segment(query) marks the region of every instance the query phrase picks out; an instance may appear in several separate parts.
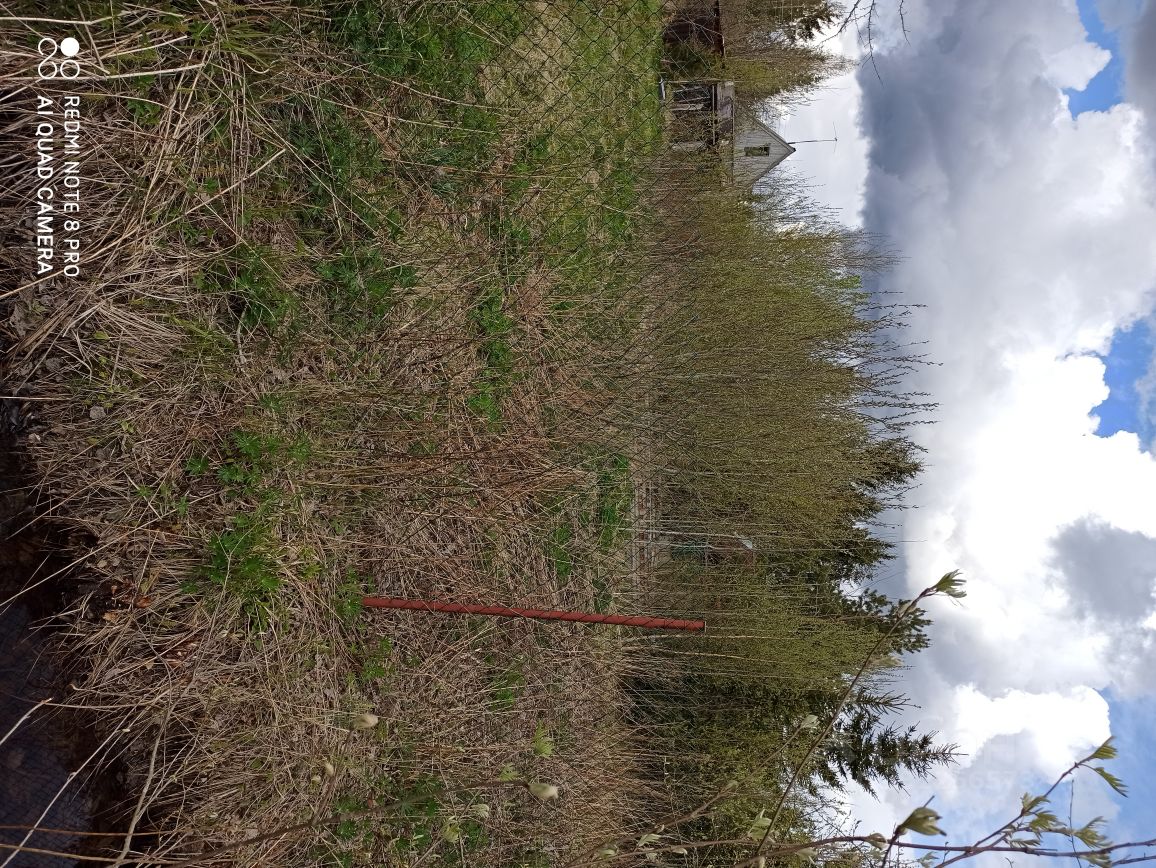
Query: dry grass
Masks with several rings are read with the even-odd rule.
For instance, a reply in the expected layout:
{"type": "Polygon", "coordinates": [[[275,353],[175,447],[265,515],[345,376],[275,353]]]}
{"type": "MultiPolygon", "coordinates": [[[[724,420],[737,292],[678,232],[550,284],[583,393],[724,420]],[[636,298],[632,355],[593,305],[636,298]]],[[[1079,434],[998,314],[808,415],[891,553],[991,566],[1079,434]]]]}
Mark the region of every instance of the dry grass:
{"type": "MultiPolygon", "coordinates": [[[[85,94],[84,274],[79,280],[29,281],[24,248],[4,254],[15,339],[9,380],[37,399],[33,450],[46,516],[73,528],[78,576],[89,590],[74,604],[60,649],[78,664],[70,702],[107,711],[108,751],[129,759],[130,864],[162,864],[296,823],[438,789],[432,808],[389,819],[369,817],[258,843],[202,865],[544,865],[564,862],[642,823],[637,806],[648,802],[617,678],[626,665],[613,634],[570,627],[356,612],[362,592],[579,608],[632,588],[622,540],[596,517],[617,435],[598,424],[619,345],[591,335],[591,324],[631,309],[632,300],[606,285],[617,227],[591,229],[586,259],[566,258],[569,235],[544,236],[562,218],[594,227],[615,163],[612,148],[603,169],[558,144],[587,109],[566,86],[591,70],[573,50],[604,56],[571,33],[592,14],[582,2],[541,7],[515,42],[485,36],[489,3],[446,4],[432,11],[398,1],[380,9],[379,27],[411,19],[457,20],[489,52],[478,74],[495,100],[488,115],[472,112],[470,91],[439,96],[432,81],[367,69],[376,59],[324,33],[316,12],[269,2],[235,8],[209,3],[179,17],[130,6],[81,31],[88,77],[66,90],[85,94]],[[549,804],[493,782],[509,776],[558,784],[562,796],[549,804]],[[543,87],[551,105],[528,126],[519,113],[543,87]],[[381,718],[374,729],[354,729],[364,711],[381,718]]],[[[622,9],[598,39],[628,36],[614,80],[628,81],[653,60],[647,12],[622,9]]],[[[1,59],[10,116],[28,117],[28,52],[7,48],[1,59]]],[[[7,46],[39,25],[9,20],[3,26],[7,46]]],[[[604,123],[589,145],[612,144],[604,123]]],[[[591,124],[616,110],[598,104],[591,124]]]]}
{"type": "MultiPolygon", "coordinates": [[[[61,90],[85,95],[84,275],[78,280],[30,281],[27,233],[0,258],[11,315],[10,388],[36,399],[31,447],[44,517],[70,527],[79,587],[59,649],[75,665],[71,703],[100,711],[106,756],[123,755],[131,771],[123,864],[583,866],[604,842],[623,847],[614,864],[647,862],[635,836],[717,793],[721,751],[709,740],[683,751],[678,730],[645,716],[650,699],[709,706],[712,677],[755,686],[840,684],[864,639],[811,604],[808,589],[667,556],[685,543],[747,536],[778,563],[842,550],[864,516],[857,488],[875,472],[874,406],[914,412],[919,401],[891,390],[896,361],[875,345],[855,275],[874,261],[862,243],[809,214],[723,192],[716,168],[652,160],[662,118],[654,86],[661,15],[646,0],[353,0],[338,6],[257,2],[118,9],[79,30],[89,77],[61,90]],[[359,610],[362,594],[606,611],[710,613],[727,633],[691,646],[598,629],[359,610]],[[557,800],[537,801],[521,782],[557,784],[557,800]],[[858,373],[839,361],[863,356],[883,373],[858,373]],[[682,688],[705,673],[706,691],[688,701],[682,688]],[[679,761],[707,770],[688,781],[679,761]],[[777,231],[774,219],[811,230],[777,231]]],[[[770,798],[788,755],[778,748],[741,761],[756,781],[733,802],[730,836],[770,798]]],[[[30,49],[0,53],[6,128],[19,131],[31,118],[30,49]]],[[[14,168],[15,212],[30,207],[31,162],[14,168]]],[[[0,21],[6,46],[24,45],[39,23],[0,21]]],[[[702,819],[686,837],[701,844],[718,830],[702,819]]],[[[806,826],[812,805],[791,806],[806,826]]]]}

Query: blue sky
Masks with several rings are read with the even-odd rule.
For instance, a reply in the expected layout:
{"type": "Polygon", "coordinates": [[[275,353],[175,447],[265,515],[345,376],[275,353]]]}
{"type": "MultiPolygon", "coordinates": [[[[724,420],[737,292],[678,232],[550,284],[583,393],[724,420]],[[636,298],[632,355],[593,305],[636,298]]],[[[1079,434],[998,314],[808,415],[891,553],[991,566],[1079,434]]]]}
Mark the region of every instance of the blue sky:
{"type": "Polygon", "coordinates": [[[1105,28],[1094,0],[1078,0],[1080,17],[1090,39],[1112,53],[1112,58],[1108,65],[1096,75],[1083,91],[1066,90],[1069,100],[1069,109],[1074,117],[1086,111],[1102,111],[1121,101],[1124,87],[1124,65],[1117,34],[1105,28]]]}
{"type": "MultiPolygon", "coordinates": [[[[1121,809],[1112,826],[1118,840],[1148,839],[1153,833],[1152,821],[1156,813],[1156,754],[1152,749],[1153,732],[1156,727],[1156,698],[1119,699],[1110,689],[1101,692],[1108,702],[1112,733],[1120,753],[1115,772],[1126,775],[1130,796],[1122,798],[1113,793],[1110,797],[1121,809]]],[[[1095,434],[1106,438],[1122,430],[1137,433],[1145,443],[1151,439],[1151,423],[1142,418],[1136,384],[1144,375],[1156,351],[1156,336],[1147,321],[1141,320],[1129,328],[1114,333],[1109,351],[1100,357],[1106,366],[1105,381],[1110,390],[1109,397],[1092,411],[1100,420],[1095,434]]],[[[1078,0],[1079,15],[1091,40],[1112,53],[1111,61],[1080,91],[1066,89],[1073,118],[1090,111],[1105,111],[1124,100],[1124,62],[1118,34],[1105,28],[1094,0],[1078,0]]]]}
{"type": "MultiPolygon", "coordinates": [[[[1145,373],[1156,350],[1156,337],[1147,323],[1143,321],[1114,335],[1109,352],[1099,358],[1106,364],[1105,380],[1110,390],[1110,396],[1092,412],[1100,419],[1096,435],[1107,437],[1121,431],[1133,432],[1141,436],[1143,443],[1151,440],[1151,423],[1140,416],[1140,400],[1135,385],[1145,373]]],[[[1112,53],[1111,61],[1080,91],[1066,89],[1072,117],[1091,111],[1105,111],[1124,99],[1124,63],[1119,34],[1107,29],[1102,20],[1095,0],[1077,0],[1080,18],[1091,40],[1112,53]]]]}
{"type": "Polygon", "coordinates": [[[1156,835],[1156,759],[1150,759],[1156,718],[1156,454],[1117,432],[1134,432],[1147,443],[1137,384],[1147,373],[1156,337],[1156,242],[1156,97],[1146,105],[1141,84],[1156,83],[1156,64],[1139,63],[1156,40],[1144,28],[1156,15],[1156,1],[1134,0],[906,0],[908,32],[884,16],[878,23],[875,61],[840,79],[824,97],[798,109],[784,127],[789,139],[823,138],[836,124],[841,142],[796,153],[791,165],[814,183],[814,196],[895,249],[900,258],[879,280],[913,304],[910,338],[925,345],[934,364],[911,371],[909,386],[938,402],[937,422],[913,433],[928,455],[922,484],[897,522],[902,558],[896,581],[915,591],[949,569],[962,568],[969,594],[960,606],[933,612],[932,646],[904,677],[921,725],[961,745],[967,759],[932,784],[912,786],[909,795],[855,800],[856,815],[872,828],[884,828],[932,795],[956,837],[981,836],[1005,820],[1024,790],[1036,791],[1113,733],[1122,753],[1111,769],[1131,786],[1132,798],[1118,800],[1097,778],[1082,779],[1076,789],[1077,819],[1114,814],[1108,833],[1120,841],[1156,835]]]}
{"type": "Polygon", "coordinates": [[[1103,692],[1109,704],[1112,733],[1121,756],[1112,770],[1123,778],[1129,793],[1127,798],[1115,798],[1122,811],[1112,824],[1117,840],[1146,840],[1156,834],[1153,824],[1156,813],[1156,755],[1152,751],[1153,728],[1156,717],[1156,698],[1136,698],[1121,702],[1110,690],[1103,692]]]}
{"type": "Polygon", "coordinates": [[[1138,434],[1143,442],[1149,442],[1152,434],[1150,421],[1142,418],[1140,411],[1140,398],[1135,385],[1145,373],[1156,350],[1156,336],[1146,321],[1141,320],[1129,329],[1119,331],[1114,335],[1109,353],[1100,357],[1106,366],[1105,380],[1110,390],[1109,397],[1092,412],[1101,419],[1095,434],[1107,437],[1122,430],[1138,434]]]}

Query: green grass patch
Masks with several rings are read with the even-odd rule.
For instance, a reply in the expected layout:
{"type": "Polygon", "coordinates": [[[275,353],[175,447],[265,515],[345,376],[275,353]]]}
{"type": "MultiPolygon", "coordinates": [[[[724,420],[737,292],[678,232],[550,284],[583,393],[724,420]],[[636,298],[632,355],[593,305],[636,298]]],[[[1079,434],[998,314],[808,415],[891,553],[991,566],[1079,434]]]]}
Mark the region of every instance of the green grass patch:
{"type": "Polygon", "coordinates": [[[475,392],[467,401],[468,407],[496,427],[502,422],[501,403],[509,391],[515,376],[515,358],[509,337],[516,323],[505,311],[505,299],[502,287],[498,282],[487,282],[469,316],[470,322],[479,339],[479,352],[485,365],[475,384],[475,392]]]}
{"type": "Polygon", "coordinates": [[[605,552],[615,548],[630,529],[630,517],[634,494],[629,459],[622,454],[613,454],[605,459],[598,473],[598,492],[596,508],[596,523],[600,545],[605,552]]]}
{"type": "Polygon", "coordinates": [[[358,677],[363,685],[368,685],[386,678],[395,672],[395,667],[392,660],[393,650],[393,642],[387,637],[381,637],[374,642],[360,645],[355,654],[362,660],[358,677]]]}
{"type": "Polygon", "coordinates": [[[412,266],[391,262],[378,248],[368,245],[344,248],[333,260],[319,264],[316,270],[323,283],[335,319],[345,323],[354,331],[372,331],[394,306],[396,292],[414,288],[417,282],[417,273],[412,266]]]}
{"type": "Polygon", "coordinates": [[[513,710],[526,681],[521,660],[515,660],[509,667],[499,670],[493,674],[490,680],[490,708],[495,711],[502,712],[513,710]]]}
{"type": "Polygon", "coordinates": [[[336,590],[335,597],[333,603],[335,612],[340,620],[347,626],[353,626],[363,612],[362,599],[366,592],[365,581],[355,571],[347,571],[336,590]]]}
{"type": "Polygon", "coordinates": [[[272,251],[258,246],[249,246],[238,249],[231,254],[220,259],[206,270],[200,281],[202,287],[208,292],[221,295],[226,298],[230,309],[244,327],[251,329],[261,328],[271,332],[288,325],[300,309],[299,299],[284,286],[277,269],[272,251]]]}
{"type": "Polygon", "coordinates": [[[212,536],[208,543],[208,561],[203,570],[203,577],[211,585],[240,602],[241,610],[253,630],[263,631],[268,625],[283,583],[275,553],[277,546],[266,523],[249,516],[239,515],[233,517],[228,528],[212,536]]]}
{"type": "MultiPolygon", "coordinates": [[[[216,479],[235,496],[252,496],[258,493],[262,484],[273,471],[292,465],[300,466],[309,462],[314,451],[311,442],[305,434],[299,434],[291,439],[276,435],[266,434],[240,429],[231,432],[230,439],[216,470],[216,479]]],[[[187,463],[186,470],[194,475],[204,474],[206,458],[197,455],[187,463]]]]}
{"type": "Polygon", "coordinates": [[[547,557],[552,566],[555,578],[559,586],[564,586],[568,581],[575,568],[575,556],[572,550],[574,539],[574,529],[568,520],[563,519],[551,530],[546,543],[546,551],[547,557]]]}
{"type": "Polygon", "coordinates": [[[415,83],[449,99],[459,100],[477,93],[478,73],[483,65],[494,60],[525,26],[524,4],[515,0],[490,0],[480,3],[453,2],[434,4],[419,4],[400,17],[388,14],[380,0],[358,0],[341,6],[331,19],[328,35],[332,42],[348,50],[378,76],[415,83]]]}
{"type": "Polygon", "coordinates": [[[348,111],[337,102],[341,97],[334,93],[333,97],[296,95],[274,113],[284,130],[284,136],[293,148],[293,158],[277,177],[276,188],[292,204],[289,209],[303,238],[313,243],[346,245],[365,242],[382,234],[395,241],[402,233],[403,229],[394,169],[384,158],[380,141],[364,119],[348,111]]]}

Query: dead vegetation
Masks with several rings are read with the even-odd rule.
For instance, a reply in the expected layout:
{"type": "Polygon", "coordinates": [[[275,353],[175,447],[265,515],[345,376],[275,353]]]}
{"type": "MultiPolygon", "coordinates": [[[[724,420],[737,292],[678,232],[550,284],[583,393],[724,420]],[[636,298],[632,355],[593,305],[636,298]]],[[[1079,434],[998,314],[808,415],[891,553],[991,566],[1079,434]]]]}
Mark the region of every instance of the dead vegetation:
{"type": "MultiPolygon", "coordinates": [[[[626,573],[618,535],[627,516],[599,519],[601,483],[618,435],[595,425],[617,337],[592,334],[608,314],[632,307],[625,284],[604,285],[624,227],[597,229],[618,142],[647,140],[630,119],[602,130],[605,166],[571,150],[583,106],[573,91],[611,40],[622,59],[585,88],[632,80],[655,63],[654,14],[643,4],[591,37],[573,37],[594,13],[583,3],[546,8],[533,18],[511,3],[346,4],[327,20],[314,9],[266,2],[237,7],[203,4],[182,12],[126,7],[80,29],[85,77],[57,88],[28,82],[29,51],[5,49],[6,109],[28,118],[28,91],[84,95],[83,276],[35,282],[19,245],[4,253],[14,344],[8,374],[14,393],[36,395],[32,450],[45,517],[74,529],[77,574],[91,590],[73,604],[60,645],[77,665],[69,702],[112,711],[106,751],[128,757],[134,774],[122,864],[163,864],[339,811],[354,814],[417,792],[423,798],[395,822],[357,819],[236,849],[222,864],[553,864],[620,832],[642,795],[615,679],[625,664],[611,637],[572,627],[359,612],[362,593],[578,608],[608,604],[626,573]],[[562,793],[551,805],[497,783],[510,779],[551,781],[562,793]],[[544,95],[552,105],[527,125],[519,108],[544,95]],[[441,39],[454,43],[442,63],[424,63],[441,39]],[[604,236],[574,255],[574,232],[604,236]]],[[[638,116],[651,85],[637,81],[620,96],[638,116]]],[[[34,20],[4,22],[6,46],[37,30],[34,20]]],[[[26,164],[19,189],[34,192],[26,164]]]]}
{"type": "MultiPolygon", "coordinates": [[[[199,3],[76,10],[85,77],[53,87],[28,80],[39,16],[0,21],[6,40],[0,69],[14,129],[31,119],[32,93],[84,95],[84,271],[78,279],[30,278],[27,235],[3,250],[11,393],[34,399],[30,442],[43,518],[70,528],[80,593],[58,643],[76,673],[67,701],[102,713],[102,757],[121,755],[133,771],[120,864],[583,866],[601,855],[619,865],[653,862],[657,819],[682,816],[703,848],[716,831],[702,815],[742,750],[720,742],[718,683],[764,698],[769,684],[838,686],[875,637],[831,620],[814,587],[781,582],[828,553],[879,559],[861,525],[916,464],[873,443],[876,408],[919,403],[890,391],[894,366],[860,318],[867,301],[854,274],[876,262],[861,243],[806,213],[763,209],[725,189],[717,167],[656,164],[663,118],[657,95],[662,9],[647,0],[494,0],[199,3]],[[610,612],[696,614],[707,608],[732,633],[692,646],[588,627],[360,610],[363,594],[610,612]],[[743,537],[758,557],[688,559],[684,547],[723,552],[743,537]],[[687,719],[679,724],[638,711],[670,701],[687,719]],[[688,693],[687,660],[710,676],[688,693]],[[778,232],[774,215],[816,230],[778,232]],[[843,364],[860,354],[883,375],[843,364]]],[[[761,707],[745,711],[761,751],[723,833],[732,836],[775,791],[800,708],[764,728],[761,707]]],[[[29,163],[14,168],[15,213],[27,213],[35,187],[29,163]]]]}

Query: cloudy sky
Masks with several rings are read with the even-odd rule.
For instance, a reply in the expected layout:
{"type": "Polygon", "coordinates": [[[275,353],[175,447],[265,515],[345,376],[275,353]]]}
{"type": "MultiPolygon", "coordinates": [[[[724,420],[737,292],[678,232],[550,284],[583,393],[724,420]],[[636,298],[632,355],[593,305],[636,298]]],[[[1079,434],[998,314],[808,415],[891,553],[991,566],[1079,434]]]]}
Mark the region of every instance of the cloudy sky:
{"type": "Polygon", "coordinates": [[[1153,456],[1156,383],[1156,0],[906,0],[907,40],[894,19],[895,0],[881,0],[874,61],[845,76],[780,127],[789,140],[838,136],[838,144],[801,145],[791,170],[812,180],[816,197],[840,209],[844,220],[886,237],[904,258],[880,283],[925,306],[914,317],[912,338],[926,340],[937,365],[924,368],[912,383],[938,400],[937,424],[918,430],[930,464],[896,533],[903,555],[893,580],[917,591],[951,568],[963,569],[970,593],[963,606],[935,606],[934,645],[909,673],[908,689],[921,707],[912,717],[960,746],[967,755],[956,769],[880,802],[856,798],[857,814],[879,829],[933,794],[956,840],[992,830],[1015,814],[1019,794],[1042,786],[1113,733],[1124,754],[1114,769],[1133,789],[1123,801],[1092,780],[1078,782],[1075,810],[1111,816],[1116,840],[1156,836],[1156,461],[1153,456]]]}

